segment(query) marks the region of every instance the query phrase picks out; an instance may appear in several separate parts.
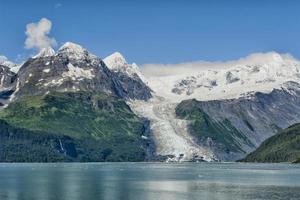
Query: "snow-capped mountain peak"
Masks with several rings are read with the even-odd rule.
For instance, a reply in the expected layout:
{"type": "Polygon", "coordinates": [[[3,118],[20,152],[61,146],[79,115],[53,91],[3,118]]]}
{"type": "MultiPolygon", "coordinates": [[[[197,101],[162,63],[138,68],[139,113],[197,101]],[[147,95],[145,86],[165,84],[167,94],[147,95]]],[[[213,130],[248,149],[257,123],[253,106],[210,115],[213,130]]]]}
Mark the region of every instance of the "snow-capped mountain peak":
{"type": "Polygon", "coordinates": [[[86,49],[79,45],[71,42],[66,42],[64,45],[59,48],[58,53],[59,54],[68,56],[70,58],[80,60],[78,59],[83,59],[89,55],[89,53],[86,49]]]}
{"type": "Polygon", "coordinates": [[[46,57],[54,56],[55,54],[55,50],[53,48],[49,47],[45,48],[41,49],[41,50],[38,54],[33,57],[33,58],[46,57]]]}
{"type": "Polygon", "coordinates": [[[112,54],[107,57],[103,60],[108,67],[112,70],[121,68],[125,65],[129,65],[128,64],[122,54],[118,52],[116,52],[112,54]]]}
{"type": "Polygon", "coordinates": [[[144,82],[144,78],[140,71],[139,67],[134,63],[130,64],[128,64],[126,60],[122,54],[118,52],[116,52],[112,54],[104,59],[103,60],[104,62],[111,71],[125,73],[129,76],[131,77],[135,76],[139,76],[144,82]]]}
{"type": "Polygon", "coordinates": [[[10,68],[10,72],[11,71],[15,73],[17,73],[21,66],[21,65],[16,64],[8,60],[7,57],[3,56],[0,56],[0,65],[10,68]]]}
{"type": "Polygon", "coordinates": [[[11,68],[15,66],[16,66],[16,64],[8,60],[7,57],[3,56],[0,56],[0,65],[1,65],[11,68]]]}
{"type": "Polygon", "coordinates": [[[67,42],[59,48],[59,51],[63,51],[65,50],[77,52],[83,52],[87,50],[85,49],[80,45],[72,42],[67,42]]]}

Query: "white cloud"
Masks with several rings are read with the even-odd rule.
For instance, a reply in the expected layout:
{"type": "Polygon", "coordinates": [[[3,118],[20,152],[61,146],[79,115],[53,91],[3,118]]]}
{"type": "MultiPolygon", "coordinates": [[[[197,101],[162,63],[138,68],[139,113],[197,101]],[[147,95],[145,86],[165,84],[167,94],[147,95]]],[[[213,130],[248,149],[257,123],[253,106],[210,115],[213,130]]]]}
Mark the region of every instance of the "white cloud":
{"type": "Polygon", "coordinates": [[[31,23],[26,25],[26,30],[25,35],[26,33],[27,37],[25,41],[25,48],[29,49],[34,48],[40,50],[40,49],[49,47],[57,45],[56,40],[53,38],[51,38],[47,35],[50,33],[52,25],[51,21],[45,18],[42,18],[39,22],[35,23],[31,23]]]}
{"type": "Polygon", "coordinates": [[[212,70],[217,69],[223,69],[234,66],[239,65],[265,64],[272,62],[279,62],[283,60],[296,60],[289,54],[279,54],[275,52],[269,52],[265,53],[253,53],[246,57],[237,60],[221,62],[221,61],[214,62],[200,61],[184,63],[172,64],[146,64],[142,65],[142,70],[145,76],[149,77],[169,76],[183,74],[191,74],[196,73],[199,71],[210,69],[212,70]]]}

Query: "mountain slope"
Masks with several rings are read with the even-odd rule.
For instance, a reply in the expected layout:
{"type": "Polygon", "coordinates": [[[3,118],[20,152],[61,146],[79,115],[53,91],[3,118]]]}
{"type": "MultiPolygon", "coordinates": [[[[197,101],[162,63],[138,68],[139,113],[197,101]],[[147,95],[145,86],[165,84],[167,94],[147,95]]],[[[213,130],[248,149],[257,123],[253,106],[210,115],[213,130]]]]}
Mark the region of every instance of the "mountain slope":
{"type": "Polygon", "coordinates": [[[177,106],[176,110],[179,117],[189,119],[192,123],[192,127],[189,132],[201,134],[200,144],[206,144],[207,139],[212,140],[214,145],[211,147],[221,160],[234,160],[241,159],[247,153],[251,152],[257,147],[266,139],[273,135],[280,130],[300,121],[300,84],[293,82],[287,82],[282,89],[274,89],[270,94],[256,93],[250,98],[242,98],[227,100],[204,101],[190,100],[185,100],[177,106]],[[224,151],[223,148],[214,148],[220,144],[230,151],[224,151]],[[232,144],[241,149],[239,150],[236,148],[232,148],[232,144]]]}
{"type": "Polygon", "coordinates": [[[0,89],[1,91],[5,90],[9,88],[12,88],[13,84],[16,79],[16,74],[14,72],[10,71],[11,70],[7,67],[3,65],[0,65],[0,89]]]}
{"type": "Polygon", "coordinates": [[[253,152],[248,155],[240,161],[247,162],[299,162],[300,156],[300,124],[296,124],[286,129],[271,137],[265,141],[253,152]]]}
{"type": "Polygon", "coordinates": [[[39,131],[32,131],[25,129],[13,127],[3,120],[0,120],[0,162],[75,162],[86,162],[119,161],[143,161],[145,156],[143,151],[139,148],[128,150],[127,147],[127,143],[118,142],[114,145],[105,142],[108,142],[91,138],[76,138],[58,134],[39,131]]]}
{"type": "Polygon", "coordinates": [[[131,155],[130,160],[146,160],[145,141],[141,138],[145,131],[144,120],[136,116],[130,109],[123,100],[104,94],[94,94],[86,92],[67,92],[63,93],[57,92],[44,95],[24,96],[19,98],[7,106],[0,114],[0,118],[5,121],[10,125],[17,128],[23,128],[29,131],[39,132],[54,133],[58,135],[65,135],[77,140],[84,140],[88,139],[97,142],[97,148],[108,148],[118,155],[112,159],[128,161],[126,155],[131,155]]]}
{"type": "Polygon", "coordinates": [[[60,132],[65,135],[80,137],[92,136],[97,138],[99,137],[119,134],[130,135],[142,128],[142,123],[140,119],[134,115],[125,102],[120,99],[103,94],[97,94],[97,95],[87,92],[57,92],[44,95],[29,96],[20,98],[8,105],[9,106],[0,113],[0,117],[15,126],[31,130],[50,131],[60,132]]]}
{"type": "Polygon", "coordinates": [[[128,95],[130,99],[137,99],[148,100],[152,97],[151,90],[148,86],[145,78],[141,73],[137,65],[133,63],[134,64],[128,64],[123,56],[118,52],[117,52],[107,57],[103,60],[106,65],[112,72],[117,79],[123,89],[128,95]]]}
{"type": "Polygon", "coordinates": [[[217,121],[213,119],[199,107],[197,105],[198,102],[196,100],[184,101],[179,104],[176,108],[176,115],[182,119],[189,120],[189,130],[191,134],[195,137],[196,141],[207,149],[211,149],[219,160],[231,160],[241,156],[247,153],[245,147],[247,144],[248,148],[254,148],[254,146],[251,142],[251,140],[244,135],[231,124],[230,120],[226,119],[221,121],[217,121]]]}
{"type": "MultiPolygon", "coordinates": [[[[66,137],[89,161],[141,161],[149,159],[153,153],[153,143],[147,139],[148,131],[148,121],[135,115],[126,103],[127,99],[141,99],[146,100],[151,97],[151,91],[141,80],[138,75],[132,76],[122,72],[111,71],[100,58],[92,54],[78,44],[67,42],[56,52],[51,48],[42,49],[37,55],[27,60],[21,67],[17,74],[10,72],[8,68],[4,66],[1,80],[4,87],[7,82],[10,90],[2,90],[0,98],[5,99],[0,114],[0,119],[4,120],[14,131],[25,130],[29,135],[26,140],[15,138],[18,142],[24,142],[24,148],[39,155],[30,145],[36,146],[39,150],[44,140],[48,150],[52,153],[51,142],[46,138],[57,138],[66,137]],[[107,149],[107,158],[101,158],[100,152],[107,149]],[[90,150],[92,155],[85,156],[90,150]],[[37,137],[39,142],[35,143],[37,137]],[[90,147],[84,145],[92,145],[90,147]],[[40,136],[33,135],[40,134],[40,136]]],[[[69,157],[51,154],[54,158],[46,158],[50,160],[61,159],[65,161],[81,161],[85,158],[77,157],[69,157]]],[[[20,159],[22,152],[12,153],[14,140],[6,140],[10,145],[5,150],[8,155],[15,155],[20,159]]],[[[40,162],[41,156],[31,157],[27,160],[40,162]]]]}
{"type": "Polygon", "coordinates": [[[13,93],[14,92],[15,82],[17,78],[17,74],[16,74],[10,70],[10,68],[6,66],[0,64],[0,108],[5,106],[9,103],[10,97],[13,93]]]}

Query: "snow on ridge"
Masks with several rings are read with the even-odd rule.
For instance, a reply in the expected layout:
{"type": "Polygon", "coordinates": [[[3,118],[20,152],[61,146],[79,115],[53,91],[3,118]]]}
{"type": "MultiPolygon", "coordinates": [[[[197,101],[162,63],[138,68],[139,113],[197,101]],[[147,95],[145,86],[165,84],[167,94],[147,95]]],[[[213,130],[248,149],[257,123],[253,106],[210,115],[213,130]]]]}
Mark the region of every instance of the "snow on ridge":
{"type": "Polygon", "coordinates": [[[10,68],[11,67],[15,66],[17,64],[12,63],[14,62],[9,61],[7,57],[3,56],[0,56],[0,65],[6,66],[10,68]]]}
{"type": "Polygon", "coordinates": [[[128,64],[126,60],[122,54],[118,52],[116,52],[112,54],[103,59],[104,62],[109,69],[115,72],[121,72],[125,73],[130,77],[138,76],[146,85],[148,82],[142,73],[141,73],[140,69],[136,63],[128,64]]]}
{"type": "Polygon", "coordinates": [[[94,55],[90,54],[89,53],[86,49],[79,45],[71,42],[66,42],[64,45],[59,48],[58,53],[58,54],[62,54],[68,56],[69,58],[79,60],[87,58],[89,56],[94,57],[94,55]]]}
{"type": "Polygon", "coordinates": [[[54,56],[55,54],[55,50],[53,48],[49,47],[45,48],[43,48],[38,54],[33,57],[33,58],[46,57],[54,56]]]}
{"type": "Polygon", "coordinates": [[[3,56],[0,55],[0,65],[6,66],[7,67],[11,69],[9,70],[15,73],[17,73],[21,66],[21,65],[16,64],[10,61],[9,61],[7,57],[3,56]]]}
{"type": "Polygon", "coordinates": [[[112,70],[117,69],[119,69],[125,65],[129,65],[128,64],[122,54],[118,52],[116,52],[103,59],[104,63],[106,64],[108,68],[112,70]]]}
{"type": "Polygon", "coordinates": [[[81,46],[81,45],[74,43],[70,42],[66,42],[66,43],[62,45],[59,49],[59,51],[68,51],[77,52],[81,52],[88,51],[81,46]]]}
{"type": "Polygon", "coordinates": [[[91,79],[96,76],[92,73],[93,69],[85,69],[78,67],[76,67],[70,63],[68,65],[68,71],[64,72],[63,72],[62,76],[65,77],[69,77],[73,79],[80,78],[84,78],[91,79]]]}
{"type": "Polygon", "coordinates": [[[248,96],[256,92],[270,93],[275,88],[280,89],[283,83],[290,81],[294,81],[300,83],[300,62],[288,54],[280,54],[273,52],[262,54],[253,54],[245,58],[239,59],[240,60],[221,63],[204,63],[184,64],[172,66],[155,66],[163,70],[160,74],[155,72],[155,70],[147,74],[147,69],[145,69],[150,88],[158,95],[166,98],[173,102],[179,102],[183,100],[195,98],[196,99],[205,101],[209,100],[230,99],[248,96]],[[168,74],[168,69],[170,73],[168,74]]]}

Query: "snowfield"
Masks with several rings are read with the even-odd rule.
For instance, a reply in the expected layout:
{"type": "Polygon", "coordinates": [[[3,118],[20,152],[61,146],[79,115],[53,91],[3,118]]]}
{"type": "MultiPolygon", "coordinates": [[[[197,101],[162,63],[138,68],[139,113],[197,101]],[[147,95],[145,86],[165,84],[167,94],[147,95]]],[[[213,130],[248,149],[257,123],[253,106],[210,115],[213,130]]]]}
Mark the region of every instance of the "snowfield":
{"type": "Polygon", "coordinates": [[[242,97],[249,97],[256,92],[270,93],[274,89],[280,89],[283,83],[290,81],[300,82],[300,62],[289,55],[284,55],[273,52],[261,54],[254,54],[240,60],[220,63],[202,63],[170,65],[147,65],[142,69],[148,81],[149,85],[156,95],[161,96],[172,102],[177,103],[183,100],[196,98],[198,100],[208,101],[208,100],[231,99],[242,97]]]}

